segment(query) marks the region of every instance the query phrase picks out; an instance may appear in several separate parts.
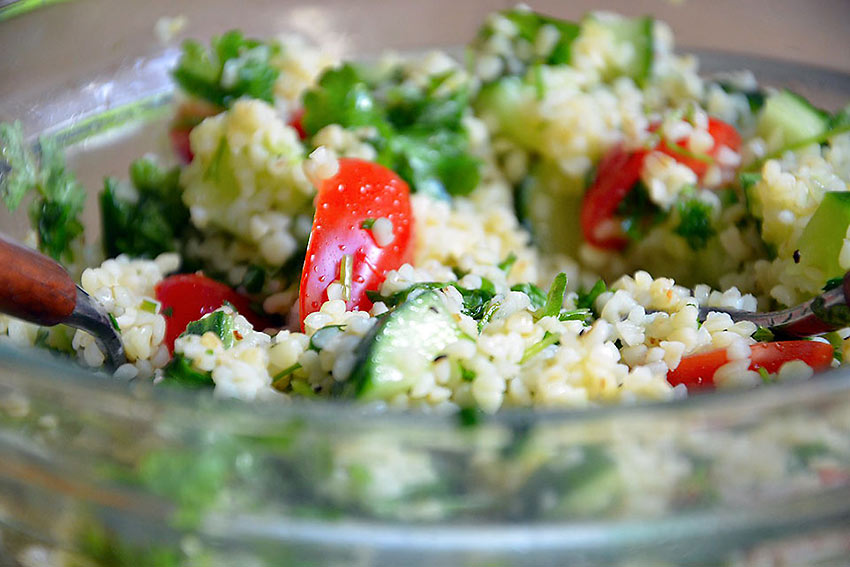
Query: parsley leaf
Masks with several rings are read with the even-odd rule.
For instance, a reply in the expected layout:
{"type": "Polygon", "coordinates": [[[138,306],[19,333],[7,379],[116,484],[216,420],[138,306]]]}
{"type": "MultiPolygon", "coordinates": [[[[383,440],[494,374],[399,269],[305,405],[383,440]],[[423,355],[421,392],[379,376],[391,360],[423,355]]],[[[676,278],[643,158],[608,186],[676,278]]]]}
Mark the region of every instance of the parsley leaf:
{"type": "Polygon", "coordinates": [[[189,217],[188,208],[182,203],[178,166],[168,170],[160,168],[152,158],[145,157],[133,162],[130,168],[130,176],[134,189],[121,184],[113,178],[106,178],[100,200],[104,252],[110,258],[123,253],[133,257],[153,258],[161,253],[176,250],[180,236],[187,225],[189,217]]]}
{"type": "Polygon", "coordinates": [[[0,123],[0,195],[10,212],[14,212],[26,194],[40,182],[40,173],[36,157],[26,145],[20,123],[0,123]]]}
{"type": "Polygon", "coordinates": [[[311,136],[329,124],[338,124],[345,128],[374,127],[374,134],[368,141],[377,151],[377,162],[397,172],[416,191],[442,198],[470,193],[480,182],[480,160],[469,152],[467,135],[460,121],[468,105],[468,88],[466,84],[449,89],[444,86],[451,72],[436,75],[424,86],[405,81],[401,67],[377,76],[374,69],[361,65],[348,64],[326,71],[319,80],[317,86],[305,93],[302,125],[311,136]]]}
{"type": "Polygon", "coordinates": [[[567,277],[565,273],[561,272],[554,279],[546,298],[545,304],[535,312],[535,316],[539,319],[548,316],[559,316],[566,291],[567,281],[567,277]]]}
{"type": "Polygon", "coordinates": [[[619,204],[616,210],[617,216],[621,218],[621,226],[629,239],[635,241],[642,239],[651,229],[666,218],[668,214],[651,201],[648,191],[642,182],[637,182],[634,187],[619,204]]]}
{"type": "Polygon", "coordinates": [[[232,347],[235,341],[234,334],[234,316],[223,311],[216,311],[188,324],[183,334],[203,336],[206,332],[211,332],[220,338],[225,349],[232,347]]]}
{"type": "Polygon", "coordinates": [[[463,299],[463,309],[464,313],[476,320],[482,320],[486,313],[488,306],[495,295],[495,291],[491,289],[470,289],[462,287],[452,282],[421,282],[388,296],[384,296],[374,291],[367,291],[367,296],[373,303],[380,301],[390,308],[394,307],[404,302],[412,295],[422,290],[441,289],[448,287],[454,287],[461,295],[463,299]]]}
{"type": "Polygon", "coordinates": [[[175,354],[171,361],[167,364],[163,370],[163,375],[164,381],[190,388],[202,388],[215,386],[211,376],[211,372],[206,372],[195,369],[190,360],[180,354],[175,354]]]}
{"type": "Polygon", "coordinates": [[[774,340],[774,334],[769,328],[763,327],[758,327],[756,331],[752,334],[752,338],[759,342],[770,342],[774,340]]]}
{"type": "Polygon", "coordinates": [[[274,85],[280,72],[270,64],[270,59],[281,50],[278,45],[245,38],[239,30],[231,30],[221,36],[212,38],[209,50],[195,40],[187,40],[182,47],[182,53],[177,66],[173,72],[173,76],[182,89],[189,94],[221,107],[227,107],[238,98],[245,96],[262,100],[271,103],[274,97],[274,85]]]}
{"type": "Polygon", "coordinates": [[[713,209],[711,205],[695,198],[679,202],[677,206],[680,219],[679,224],[674,228],[674,232],[684,238],[692,250],[699,250],[705,248],[709,239],[717,233],[711,222],[711,216],[713,209]]]}
{"type": "Polygon", "coordinates": [[[511,287],[511,291],[519,291],[525,293],[530,298],[532,306],[536,309],[541,309],[546,302],[546,293],[539,287],[531,283],[520,283],[522,284],[517,284],[511,287]]]}
{"type": "Polygon", "coordinates": [[[577,300],[576,301],[576,305],[578,309],[594,309],[594,304],[597,298],[608,289],[605,282],[600,278],[592,287],[589,291],[579,291],[577,300]]]}
{"type": "Polygon", "coordinates": [[[55,139],[44,137],[40,138],[37,150],[30,148],[25,141],[20,123],[11,124],[5,123],[0,124],[0,195],[9,210],[14,211],[28,193],[35,192],[36,196],[30,205],[29,215],[31,223],[38,236],[39,249],[58,261],[73,261],[72,243],[83,234],[84,228],[78,216],[82,213],[86,194],[84,189],[67,169],[63,153],[55,139]]]}

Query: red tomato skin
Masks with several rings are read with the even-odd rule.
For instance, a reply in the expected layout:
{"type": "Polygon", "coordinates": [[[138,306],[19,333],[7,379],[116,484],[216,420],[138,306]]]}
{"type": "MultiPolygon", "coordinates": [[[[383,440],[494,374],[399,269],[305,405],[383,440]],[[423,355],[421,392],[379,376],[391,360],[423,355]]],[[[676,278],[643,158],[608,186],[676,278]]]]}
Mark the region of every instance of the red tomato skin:
{"type": "MultiPolygon", "coordinates": [[[[794,360],[802,360],[817,372],[829,368],[833,358],[833,349],[831,345],[817,341],[796,340],[767,343],[757,343],[751,346],[751,363],[748,370],[757,370],[761,368],[772,374],[777,373],[784,363],[794,360]]],[[[669,371],[666,378],[671,385],[685,384],[689,389],[710,389],[714,387],[714,375],[719,368],[728,362],[725,349],[691,355],[683,358],[677,368],[669,371]]]]}
{"type": "Polygon", "coordinates": [[[366,294],[366,290],[377,290],[389,270],[396,269],[412,259],[413,225],[408,186],[395,173],[384,167],[374,163],[352,158],[339,159],[339,172],[321,183],[316,199],[316,213],[306,254],[299,292],[299,305],[301,321],[309,314],[318,310],[327,298],[327,287],[340,277],[340,264],[344,255],[353,255],[352,269],[351,295],[346,304],[347,309],[368,310],[372,305],[366,294]],[[385,247],[378,246],[371,230],[361,227],[364,220],[385,217],[392,221],[394,240],[385,247]]]}
{"type": "MultiPolygon", "coordinates": [[[[580,222],[585,240],[594,246],[611,250],[623,250],[628,244],[628,240],[623,233],[615,213],[620,203],[632,189],[639,179],[645,157],[651,150],[624,151],[622,146],[615,146],[603,158],[598,165],[596,178],[584,197],[580,218],[580,222]]],[[[716,158],[721,147],[725,145],[736,152],[740,147],[741,137],[733,126],[714,118],[709,118],[708,131],[714,140],[714,145],[708,153],[709,157],[716,158]]],[[[686,156],[671,149],[666,141],[662,140],[654,149],[669,155],[690,168],[701,178],[706,172],[709,165],[703,161],[686,156]]],[[[649,131],[654,132],[659,128],[660,122],[650,126],[649,131]]],[[[677,143],[680,147],[685,148],[685,141],[677,143]]]]}
{"type": "Polygon", "coordinates": [[[161,303],[160,312],[165,314],[166,322],[165,341],[171,354],[175,340],[186,328],[188,324],[217,309],[227,302],[233,305],[239,313],[247,318],[256,329],[264,329],[270,326],[264,318],[259,316],[251,309],[249,300],[226,285],[199,274],[179,274],[166,277],[155,286],[156,299],[161,303]]]}
{"type": "Polygon", "coordinates": [[[192,162],[194,155],[191,148],[189,135],[190,137],[191,128],[185,127],[174,127],[169,132],[169,137],[171,142],[172,148],[178,157],[181,163],[188,164],[192,162]]]}
{"type": "MultiPolygon", "coordinates": [[[[708,131],[714,141],[714,146],[706,153],[710,157],[716,159],[721,147],[725,146],[734,151],[738,151],[741,144],[741,139],[736,129],[731,125],[715,118],[711,117],[708,120],[708,131]]],[[[699,178],[703,177],[708,170],[709,164],[704,161],[683,155],[670,148],[669,142],[662,140],[657,149],[690,168],[699,178]]],[[[685,140],[675,143],[679,147],[687,149],[687,144],[685,140]]],[[[651,131],[658,129],[656,125],[651,131]]]]}
{"type": "Polygon", "coordinates": [[[649,152],[642,150],[631,152],[624,151],[620,145],[608,152],[600,162],[595,180],[584,196],[580,217],[580,223],[585,240],[595,246],[608,249],[620,250],[626,247],[628,240],[618,223],[615,216],[616,209],[638,180],[645,156],[649,152]]]}
{"type": "Polygon", "coordinates": [[[772,374],[778,372],[784,363],[793,360],[803,360],[817,372],[828,368],[832,362],[834,354],[833,347],[829,344],[817,341],[796,340],[798,341],[785,341],[769,343],[757,343],[751,346],[751,370],[756,370],[760,367],[772,374]]]}
{"type": "Polygon", "coordinates": [[[303,126],[303,118],[305,110],[302,108],[293,112],[288,125],[295,129],[298,134],[300,139],[304,141],[307,137],[307,134],[303,126]]]}

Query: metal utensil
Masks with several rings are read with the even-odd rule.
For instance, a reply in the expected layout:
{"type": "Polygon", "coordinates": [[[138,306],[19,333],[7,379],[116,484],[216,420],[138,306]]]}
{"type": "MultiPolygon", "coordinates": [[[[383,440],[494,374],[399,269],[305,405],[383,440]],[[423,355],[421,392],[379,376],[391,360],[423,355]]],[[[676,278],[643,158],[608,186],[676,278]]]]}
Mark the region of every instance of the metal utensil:
{"type": "Polygon", "coordinates": [[[43,326],[52,326],[60,323],[92,333],[109,366],[115,368],[126,362],[124,350],[120,337],[109,318],[84,290],[77,286],[63,267],[53,260],[35,251],[20,245],[0,234],[0,312],[43,326]]]}
{"type": "Polygon", "coordinates": [[[778,311],[760,313],[705,307],[699,309],[699,320],[704,321],[709,312],[721,312],[728,313],[734,321],[750,321],[762,327],[768,328],[778,335],[793,337],[804,337],[818,335],[850,326],[850,272],[846,272],[840,284],[808,301],[797,306],[778,311]]]}

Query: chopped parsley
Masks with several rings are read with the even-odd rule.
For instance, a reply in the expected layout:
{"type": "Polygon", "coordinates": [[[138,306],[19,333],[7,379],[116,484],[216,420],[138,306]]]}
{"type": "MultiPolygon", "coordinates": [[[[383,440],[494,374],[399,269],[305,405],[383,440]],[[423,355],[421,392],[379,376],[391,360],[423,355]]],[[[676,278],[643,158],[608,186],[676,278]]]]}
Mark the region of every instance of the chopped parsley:
{"type": "Polygon", "coordinates": [[[190,388],[204,388],[214,386],[211,372],[198,370],[193,366],[191,361],[181,354],[175,354],[171,361],[167,364],[163,370],[163,378],[165,383],[171,383],[190,388]]]}
{"type": "Polygon", "coordinates": [[[476,373],[473,371],[465,367],[458,361],[458,367],[460,372],[461,380],[468,382],[473,382],[476,377],[476,373]]]}
{"type": "Polygon", "coordinates": [[[560,335],[559,334],[546,331],[543,338],[536,343],[526,348],[520,361],[520,364],[523,364],[550,346],[558,343],[560,339],[560,335]]]}
{"type": "Polygon", "coordinates": [[[531,283],[520,283],[522,284],[517,284],[511,287],[511,291],[517,291],[525,293],[531,301],[532,307],[536,310],[541,308],[546,304],[547,294],[538,286],[531,283]]]}
{"type": "Polygon", "coordinates": [[[99,198],[100,202],[104,252],[108,258],[127,253],[130,257],[153,258],[162,253],[176,250],[189,219],[188,208],[183,204],[179,182],[179,168],[163,169],[152,158],[144,157],[130,164],[131,188],[111,177],[104,179],[104,189],[99,198]]]}
{"type": "Polygon", "coordinates": [[[274,85],[280,73],[271,63],[271,59],[280,52],[280,47],[276,44],[245,38],[239,30],[231,30],[220,36],[212,38],[209,49],[197,41],[189,40],[183,43],[181,56],[173,73],[174,79],[185,92],[193,96],[223,108],[229,107],[236,99],[245,96],[272,103],[274,98],[274,85]]]}
{"type": "Polygon", "coordinates": [[[601,278],[590,288],[592,289],[585,291],[579,291],[576,303],[577,308],[582,309],[588,309],[593,310],[596,299],[603,293],[607,291],[607,287],[605,283],[601,278]]]}
{"type": "Polygon", "coordinates": [[[384,296],[377,292],[367,291],[367,297],[374,303],[381,301],[389,308],[399,305],[408,299],[411,295],[416,294],[424,290],[433,290],[442,289],[450,286],[456,288],[463,298],[463,312],[474,319],[481,321],[484,317],[488,308],[492,306],[491,300],[495,297],[495,291],[482,288],[476,289],[470,289],[462,287],[453,282],[421,282],[388,296],[384,296]]]}
{"type": "Polygon", "coordinates": [[[652,228],[659,224],[667,217],[667,213],[650,200],[648,191],[642,182],[637,182],[632,190],[630,190],[617,207],[616,212],[617,217],[621,219],[621,225],[625,234],[630,240],[635,241],[642,240],[652,228]]]}
{"type": "Polygon", "coordinates": [[[560,314],[566,291],[567,281],[567,277],[565,273],[561,272],[554,279],[546,298],[544,305],[535,311],[535,317],[538,319],[549,316],[557,316],[560,314]]]}
{"type": "Polygon", "coordinates": [[[752,338],[759,342],[770,342],[774,340],[774,333],[769,329],[765,327],[758,327],[756,331],[753,333],[752,338]]]}
{"type": "Polygon", "coordinates": [[[507,257],[498,264],[499,269],[501,269],[506,275],[510,273],[511,269],[516,262],[518,258],[514,252],[510,252],[507,257]]]}
{"type": "Polygon", "coordinates": [[[31,223],[37,234],[39,250],[58,261],[72,262],[75,258],[72,248],[75,241],[83,236],[84,228],[79,216],[82,212],[86,194],[84,189],[67,169],[63,153],[56,139],[42,136],[35,148],[25,142],[21,124],[0,123],[0,197],[10,212],[14,212],[28,194],[33,194],[29,212],[31,223]]]}
{"type": "Polygon", "coordinates": [[[680,221],[673,231],[684,238],[692,250],[696,251],[705,248],[710,238],[716,234],[711,218],[713,210],[711,205],[696,198],[691,198],[678,203],[677,207],[680,221]]]}
{"type": "Polygon", "coordinates": [[[303,126],[310,136],[329,124],[338,124],[346,128],[372,127],[375,134],[366,141],[376,149],[378,162],[395,171],[411,185],[412,190],[442,198],[469,194],[480,182],[480,160],[469,152],[468,137],[461,121],[464,111],[468,106],[470,85],[465,80],[456,85],[450,80],[454,75],[450,72],[432,76],[426,86],[417,86],[405,80],[403,68],[398,67],[382,72],[369,66],[349,64],[324,72],[315,87],[304,94],[303,126]]]}
{"type": "Polygon", "coordinates": [[[232,347],[235,341],[234,332],[234,319],[233,315],[220,310],[207,315],[196,321],[189,323],[186,328],[184,334],[202,336],[208,332],[215,334],[222,342],[225,349],[232,347]]]}

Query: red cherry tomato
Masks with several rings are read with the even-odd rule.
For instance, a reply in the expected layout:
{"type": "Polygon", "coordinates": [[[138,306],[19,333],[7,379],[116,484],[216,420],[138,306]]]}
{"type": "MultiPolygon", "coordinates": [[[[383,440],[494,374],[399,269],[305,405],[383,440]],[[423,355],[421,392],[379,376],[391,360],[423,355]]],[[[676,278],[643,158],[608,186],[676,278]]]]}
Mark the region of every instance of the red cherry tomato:
{"type": "MultiPolygon", "coordinates": [[[[716,159],[721,146],[725,146],[734,151],[738,151],[741,144],[741,137],[733,126],[720,120],[709,117],[708,122],[708,132],[714,140],[714,146],[705,154],[712,159],[716,159]]],[[[689,167],[700,179],[704,176],[710,164],[703,160],[687,155],[681,151],[673,150],[666,140],[662,140],[657,149],[689,167]]],[[[675,143],[681,149],[687,150],[687,144],[686,139],[675,143]]],[[[649,130],[655,130],[656,126],[649,130]]]]}
{"type": "Polygon", "coordinates": [[[300,139],[303,140],[307,138],[307,134],[303,126],[303,118],[305,110],[302,108],[293,112],[288,124],[297,131],[300,139]]]}
{"type": "Polygon", "coordinates": [[[616,209],[638,180],[647,151],[626,152],[618,145],[608,152],[600,162],[596,179],[584,196],[580,218],[580,222],[585,240],[595,246],[610,249],[623,249],[628,242],[619,220],[615,216],[616,209]]]}
{"type": "Polygon", "coordinates": [[[412,258],[412,217],[408,185],[391,170],[377,164],[357,159],[339,159],[339,170],[336,175],[321,182],[316,199],[316,212],[305,259],[299,294],[301,322],[309,314],[318,310],[327,298],[327,287],[340,277],[340,265],[346,255],[352,255],[350,298],[345,302],[348,309],[368,310],[372,305],[366,295],[366,290],[377,290],[388,270],[396,269],[412,258]],[[364,221],[373,221],[382,217],[392,222],[393,241],[383,247],[378,244],[372,230],[363,226],[364,221]]]}
{"type": "MultiPolygon", "coordinates": [[[[586,241],[597,247],[613,250],[620,250],[626,247],[628,240],[623,231],[620,220],[615,215],[617,208],[639,179],[645,157],[651,150],[624,151],[621,146],[616,146],[607,153],[599,163],[595,180],[584,196],[580,219],[583,234],[586,241]]],[[[735,151],[740,148],[741,140],[740,136],[733,126],[714,118],[709,118],[708,131],[714,140],[714,145],[706,155],[710,158],[715,159],[721,147],[726,146],[735,151]]],[[[666,140],[662,140],[654,149],[663,152],[689,167],[701,178],[709,168],[706,161],[688,155],[681,150],[687,149],[684,141],[675,144],[681,148],[678,152],[669,146],[666,140]]],[[[661,124],[654,124],[649,131],[656,131],[661,124]]]]}
{"type": "Polygon", "coordinates": [[[249,300],[226,285],[199,274],[180,274],[167,277],[158,283],[155,288],[156,298],[161,304],[160,312],[165,314],[166,322],[165,340],[170,352],[173,351],[174,340],[184,331],[189,323],[199,319],[204,315],[212,312],[228,302],[256,328],[261,330],[270,326],[266,320],[251,309],[249,300]]]}
{"type": "MultiPolygon", "coordinates": [[[[751,361],[750,370],[757,370],[761,368],[772,374],[778,372],[784,363],[794,360],[801,360],[818,372],[829,367],[833,359],[833,347],[829,344],[817,341],[794,340],[768,343],[757,343],[751,346],[751,361]]],[[[709,389],[714,387],[714,375],[719,368],[728,362],[726,349],[685,356],[676,368],[668,372],[667,379],[671,385],[685,384],[689,389],[709,389]]]]}

